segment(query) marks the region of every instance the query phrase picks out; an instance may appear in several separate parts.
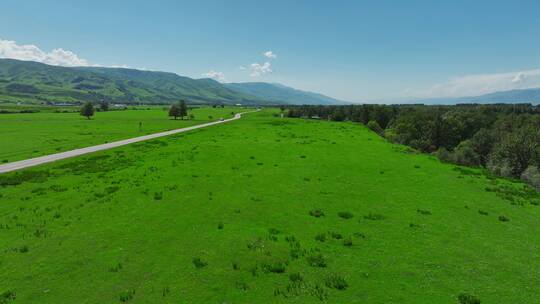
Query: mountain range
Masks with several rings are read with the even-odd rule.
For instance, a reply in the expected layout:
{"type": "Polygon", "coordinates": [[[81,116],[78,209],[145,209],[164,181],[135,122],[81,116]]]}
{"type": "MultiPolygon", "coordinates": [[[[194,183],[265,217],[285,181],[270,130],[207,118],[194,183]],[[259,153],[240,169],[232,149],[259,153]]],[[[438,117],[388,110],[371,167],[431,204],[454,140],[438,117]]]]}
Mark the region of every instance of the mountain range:
{"type": "MultiPolygon", "coordinates": [[[[87,67],[68,67],[54,66],[36,62],[7,59],[0,59],[0,102],[29,102],[78,103],[87,101],[96,102],[103,100],[115,103],[145,103],[164,104],[171,103],[184,99],[190,103],[209,104],[275,105],[280,104],[300,105],[305,104],[316,104],[325,105],[348,104],[347,102],[320,94],[296,89],[275,83],[256,82],[234,83],[221,83],[210,78],[197,79],[181,76],[173,73],[122,68],[87,67]]],[[[540,88],[503,91],[477,96],[450,98],[436,98],[407,100],[401,103],[448,104],[475,103],[525,103],[540,104],[540,88]]]]}
{"type": "Polygon", "coordinates": [[[520,89],[514,90],[502,91],[476,96],[459,97],[437,98],[432,98],[416,99],[407,103],[416,103],[445,105],[464,104],[468,103],[483,104],[505,103],[516,104],[523,103],[540,104],[540,88],[530,88],[528,89],[520,89]]]}
{"type": "Polygon", "coordinates": [[[321,94],[291,88],[280,84],[260,82],[249,82],[245,83],[229,83],[225,86],[235,91],[243,93],[248,95],[252,95],[268,101],[277,102],[295,105],[310,104],[319,104],[323,105],[340,104],[347,104],[347,102],[329,97],[321,94]]]}
{"type": "Polygon", "coordinates": [[[238,83],[224,84],[209,78],[197,79],[182,76],[172,73],[120,68],[88,67],[69,67],[53,66],[30,61],[22,61],[10,59],[0,59],[0,101],[11,102],[34,102],[75,103],[88,101],[97,102],[104,100],[116,103],[172,103],[185,98],[189,103],[210,104],[220,103],[225,104],[243,104],[247,105],[262,104],[331,104],[343,102],[320,94],[298,90],[278,84],[260,83],[238,83]]]}

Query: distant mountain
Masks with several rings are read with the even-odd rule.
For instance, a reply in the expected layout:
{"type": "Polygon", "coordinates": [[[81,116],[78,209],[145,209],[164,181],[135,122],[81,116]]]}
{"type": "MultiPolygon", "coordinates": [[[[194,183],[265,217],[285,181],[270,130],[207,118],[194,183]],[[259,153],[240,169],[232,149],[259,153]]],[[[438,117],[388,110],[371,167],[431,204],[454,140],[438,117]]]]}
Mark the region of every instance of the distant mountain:
{"type": "Polygon", "coordinates": [[[98,101],[104,99],[111,102],[119,102],[171,103],[181,99],[185,99],[192,103],[257,104],[264,104],[268,101],[230,89],[224,85],[212,79],[194,79],[177,75],[173,73],[158,72],[119,68],[77,67],[67,67],[53,66],[35,62],[6,59],[0,59],[0,101],[20,101],[33,102],[38,101],[65,102],[98,101]]]}
{"type": "Polygon", "coordinates": [[[318,104],[322,105],[341,104],[346,104],[347,102],[335,99],[321,94],[299,90],[279,84],[259,82],[248,82],[246,83],[231,83],[225,84],[228,88],[237,92],[255,96],[265,100],[283,104],[291,104],[295,105],[308,104],[318,104]]]}
{"type": "Polygon", "coordinates": [[[540,104],[540,88],[534,88],[530,89],[526,89],[503,91],[477,96],[450,98],[442,98],[420,99],[414,101],[415,103],[434,104],[446,104],[450,105],[454,104],[473,103],[482,104],[505,103],[515,104],[522,103],[540,104]]]}

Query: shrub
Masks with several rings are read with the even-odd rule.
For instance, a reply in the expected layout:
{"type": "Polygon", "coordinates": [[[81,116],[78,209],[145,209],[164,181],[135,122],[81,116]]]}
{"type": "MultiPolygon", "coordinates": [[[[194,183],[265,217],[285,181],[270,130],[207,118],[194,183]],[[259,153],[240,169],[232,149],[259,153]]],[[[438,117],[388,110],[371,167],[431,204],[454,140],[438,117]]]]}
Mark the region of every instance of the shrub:
{"type": "Polygon", "coordinates": [[[135,292],[135,290],[131,289],[125,291],[120,294],[119,298],[121,302],[127,302],[134,298],[135,292]]]}
{"type": "Polygon", "coordinates": [[[417,209],[417,213],[424,215],[431,215],[432,213],[428,210],[417,209]]]}
{"type": "Polygon", "coordinates": [[[329,288],[341,290],[345,290],[348,286],[348,284],[345,279],[337,274],[331,274],[326,277],[325,281],[325,285],[329,288]]]}
{"type": "Polygon", "coordinates": [[[154,195],[154,200],[161,200],[163,196],[162,192],[155,192],[154,195]]]}
{"type": "Polygon", "coordinates": [[[26,253],[30,250],[29,249],[27,245],[24,245],[22,246],[17,250],[21,253],[26,253]]]}
{"type": "Polygon", "coordinates": [[[358,238],[366,238],[365,234],[360,232],[355,232],[353,235],[358,238]]]}
{"type": "Polygon", "coordinates": [[[338,216],[344,219],[349,219],[353,217],[353,214],[347,211],[343,211],[338,213],[338,216]]]}
{"type": "Polygon", "coordinates": [[[232,268],[235,270],[239,270],[240,268],[239,264],[235,261],[233,262],[232,263],[232,268]]]}
{"type": "Polygon", "coordinates": [[[482,210],[478,210],[478,213],[482,215],[486,215],[487,217],[488,213],[488,212],[482,210]]]}
{"type": "Polygon", "coordinates": [[[382,128],[377,122],[378,121],[371,120],[367,123],[367,127],[376,133],[380,135],[382,135],[384,134],[384,130],[382,128]]]}
{"type": "Polygon", "coordinates": [[[242,282],[237,282],[236,284],[236,288],[241,289],[239,290],[247,291],[249,288],[248,284],[246,282],[240,281],[242,282]]]}
{"type": "Polygon", "coordinates": [[[262,269],[267,272],[278,273],[284,273],[286,269],[286,264],[282,262],[276,262],[272,263],[266,263],[262,265],[262,269]]]}
{"type": "Polygon", "coordinates": [[[305,254],[305,249],[302,249],[298,243],[298,246],[294,247],[293,246],[290,250],[290,255],[292,259],[297,259],[305,254]]]}
{"type": "Polygon", "coordinates": [[[267,238],[268,240],[276,242],[277,240],[278,242],[278,239],[276,235],[270,234],[269,234],[267,238]]]}
{"type": "Polygon", "coordinates": [[[341,234],[337,232],[332,231],[330,232],[329,232],[332,238],[340,240],[338,239],[342,239],[342,235],[341,234]]]}
{"type": "Polygon", "coordinates": [[[258,239],[249,242],[247,246],[250,250],[254,251],[262,249],[264,246],[263,240],[260,238],[256,238],[258,239]]]}
{"type": "Polygon", "coordinates": [[[324,289],[324,287],[318,284],[317,284],[310,290],[310,294],[315,297],[321,301],[324,301],[328,299],[328,293],[326,289],[324,289]]]}
{"type": "Polygon", "coordinates": [[[121,188],[117,186],[109,186],[111,187],[107,187],[106,186],[105,191],[107,194],[111,194],[116,192],[121,188]]]}
{"type": "Polygon", "coordinates": [[[324,256],[320,253],[311,253],[310,255],[306,257],[306,259],[309,265],[313,267],[319,267],[323,268],[327,266],[327,262],[324,256]]]}
{"type": "Polygon", "coordinates": [[[315,237],[315,240],[322,242],[325,242],[326,240],[326,234],[324,233],[319,233],[321,234],[317,234],[315,237]]]}
{"type": "Polygon", "coordinates": [[[351,238],[349,237],[343,240],[343,245],[349,247],[353,245],[353,242],[351,238]]]}
{"type": "Polygon", "coordinates": [[[379,214],[369,213],[368,215],[364,215],[364,219],[373,220],[384,220],[385,218],[385,216],[379,214]]]}
{"type": "Polygon", "coordinates": [[[122,268],[123,267],[121,263],[116,263],[118,264],[110,268],[109,269],[110,272],[119,272],[122,268]]]}
{"type": "Polygon", "coordinates": [[[481,164],[481,157],[475,150],[473,144],[470,140],[465,140],[460,143],[455,148],[452,154],[452,161],[458,164],[468,166],[477,166],[481,164]]]}
{"type": "Polygon", "coordinates": [[[321,209],[314,209],[309,212],[310,215],[318,218],[326,215],[324,213],[321,209]]]}
{"type": "Polygon", "coordinates": [[[197,257],[195,258],[193,258],[192,261],[194,265],[197,269],[203,268],[203,267],[207,266],[208,263],[207,262],[202,260],[201,258],[197,257]]]}
{"type": "Polygon", "coordinates": [[[16,294],[15,292],[11,290],[8,290],[0,294],[0,304],[7,304],[7,303],[16,299],[16,294]]]}
{"type": "Polygon", "coordinates": [[[218,224],[218,229],[221,230],[224,228],[224,224],[221,222],[219,223],[218,224]]]}
{"type": "Polygon", "coordinates": [[[7,186],[13,186],[21,184],[24,182],[33,182],[40,183],[46,181],[50,175],[49,171],[24,171],[20,172],[16,172],[13,174],[6,174],[0,176],[0,186],[4,187],[7,186]]]}
{"type": "Polygon", "coordinates": [[[279,230],[274,228],[269,228],[271,229],[268,229],[269,234],[274,235],[276,235],[280,233],[280,231],[279,230]]]}
{"type": "Polygon", "coordinates": [[[462,293],[458,295],[458,300],[460,304],[479,304],[481,303],[480,299],[473,295],[462,293]]]}
{"type": "Polygon", "coordinates": [[[293,273],[289,275],[289,277],[290,281],[295,282],[302,282],[303,280],[303,278],[300,273],[293,273]]]}
{"type": "Polygon", "coordinates": [[[538,167],[531,165],[521,174],[521,179],[525,181],[530,184],[536,188],[540,190],[540,171],[538,167]]]}
{"type": "Polygon", "coordinates": [[[507,217],[503,215],[501,215],[498,217],[499,221],[506,222],[510,221],[511,220],[507,217]]]}

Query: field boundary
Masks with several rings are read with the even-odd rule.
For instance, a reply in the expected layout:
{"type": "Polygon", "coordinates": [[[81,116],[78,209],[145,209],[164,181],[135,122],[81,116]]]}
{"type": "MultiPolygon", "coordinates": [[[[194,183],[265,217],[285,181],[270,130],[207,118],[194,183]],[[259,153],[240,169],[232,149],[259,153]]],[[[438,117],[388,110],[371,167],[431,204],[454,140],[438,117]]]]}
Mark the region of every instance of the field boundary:
{"type": "Polygon", "coordinates": [[[47,155],[29,159],[17,161],[0,165],[0,174],[6,173],[26,168],[74,157],[91,153],[110,149],[130,144],[144,141],[189,131],[229,122],[239,119],[245,114],[258,111],[259,110],[244,112],[235,114],[234,117],[202,124],[172,130],[141,136],[122,140],[73,150],[57,153],[47,155]]]}

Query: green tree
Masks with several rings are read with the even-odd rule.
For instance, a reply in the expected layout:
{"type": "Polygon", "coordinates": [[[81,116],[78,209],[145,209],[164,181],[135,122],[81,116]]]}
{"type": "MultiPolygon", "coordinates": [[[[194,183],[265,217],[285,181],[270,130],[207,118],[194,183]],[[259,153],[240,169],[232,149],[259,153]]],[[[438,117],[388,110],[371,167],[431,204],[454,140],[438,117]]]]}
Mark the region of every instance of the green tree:
{"type": "Polygon", "coordinates": [[[187,117],[187,113],[188,109],[185,101],[183,100],[181,100],[179,106],[179,116],[181,117],[182,121],[186,115],[187,117]]]}
{"type": "Polygon", "coordinates": [[[168,114],[170,117],[174,117],[175,121],[177,118],[177,117],[181,116],[180,109],[180,104],[176,103],[170,106],[168,114]]]}
{"type": "Polygon", "coordinates": [[[103,111],[108,111],[109,109],[109,103],[104,100],[102,100],[100,104],[100,110],[103,111]]]}
{"type": "Polygon", "coordinates": [[[368,128],[380,135],[383,135],[384,133],[384,131],[378,123],[374,120],[370,120],[367,125],[368,128]]]}
{"type": "Polygon", "coordinates": [[[511,176],[518,177],[531,165],[536,164],[539,158],[540,148],[540,129],[532,125],[528,125],[517,129],[516,129],[508,133],[494,146],[491,159],[494,164],[504,164],[509,167],[511,176]]]}
{"type": "Polygon", "coordinates": [[[81,107],[80,114],[82,116],[88,117],[87,118],[87,119],[91,119],[89,118],[94,115],[95,110],[93,105],[91,102],[87,102],[81,107]]]}
{"type": "Polygon", "coordinates": [[[492,150],[494,142],[496,140],[492,133],[486,128],[481,129],[472,137],[471,142],[472,146],[475,151],[479,156],[480,164],[484,166],[487,164],[489,154],[492,150]]]}
{"type": "Polygon", "coordinates": [[[480,157],[477,152],[476,152],[472,143],[470,140],[463,141],[454,149],[452,157],[454,162],[461,165],[472,166],[476,166],[480,165],[481,161],[480,157]]]}

